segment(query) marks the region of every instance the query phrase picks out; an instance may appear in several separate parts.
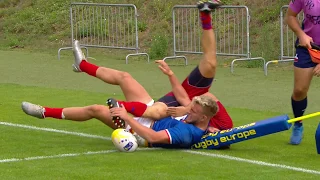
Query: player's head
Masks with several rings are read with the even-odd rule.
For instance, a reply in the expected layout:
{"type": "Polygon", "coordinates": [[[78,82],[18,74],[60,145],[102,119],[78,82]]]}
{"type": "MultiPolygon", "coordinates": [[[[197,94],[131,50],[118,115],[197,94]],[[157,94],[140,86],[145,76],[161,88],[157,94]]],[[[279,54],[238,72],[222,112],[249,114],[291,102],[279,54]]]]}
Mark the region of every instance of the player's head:
{"type": "Polygon", "coordinates": [[[211,97],[203,95],[199,96],[195,96],[192,101],[192,106],[187,119],[185,121],[188,123],[193,124],[202,122],[207,123],[208,123],[211,118],[216,114],[218,110],[218,106],[216,102],[211,97]]]}

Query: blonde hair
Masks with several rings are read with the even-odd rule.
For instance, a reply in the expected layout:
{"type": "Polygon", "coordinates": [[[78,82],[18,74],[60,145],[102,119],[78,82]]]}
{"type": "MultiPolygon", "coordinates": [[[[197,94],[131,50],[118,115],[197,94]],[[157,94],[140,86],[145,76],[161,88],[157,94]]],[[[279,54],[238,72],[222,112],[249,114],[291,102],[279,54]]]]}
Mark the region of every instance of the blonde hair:
{"type": "Polygon", "coordinates": [[[196,96],[193,98],[193,102],[202,106],[203,113],[207,116],[211,118],[212,117],[217,113],[219,109],[218,110],[218,106],[216,102],[211,97],[203,95],[200,96],[196,96]]]}

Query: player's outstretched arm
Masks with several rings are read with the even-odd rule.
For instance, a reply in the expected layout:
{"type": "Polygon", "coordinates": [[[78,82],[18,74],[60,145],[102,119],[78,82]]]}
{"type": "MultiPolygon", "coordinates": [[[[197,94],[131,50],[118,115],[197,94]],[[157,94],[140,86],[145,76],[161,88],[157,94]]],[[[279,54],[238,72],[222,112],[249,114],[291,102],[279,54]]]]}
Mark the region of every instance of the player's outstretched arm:
{"type": "Polygon", "coordinates": [[[152,129],[146,127],[140,124],[130,116],[128,114],[125,108],[121,105],[121,107],[117,108],[117,107],[110,109],[110,113],[112,117],[117,116],[124,120],[126,123],[130,125],[134,132],[135,132],[140,136],[146,140],[148,142],[152,144],[157,144],[155,143],[164,144],[168,144],[170,143],[169,138],[167,134],[164,130],[157,132],[152,129]]]}
{"type": "Polygon", "coordinates": [[[159,68],[164,74],[168,76],[170,82],[172,87],[172,91],[177,100],[182,106],[186,106],[190,104],[191,101],[187,93],[180,83],[178,79],[165,61],[161,60],[157,60],[156,63],[159,64],[159,68]]]}

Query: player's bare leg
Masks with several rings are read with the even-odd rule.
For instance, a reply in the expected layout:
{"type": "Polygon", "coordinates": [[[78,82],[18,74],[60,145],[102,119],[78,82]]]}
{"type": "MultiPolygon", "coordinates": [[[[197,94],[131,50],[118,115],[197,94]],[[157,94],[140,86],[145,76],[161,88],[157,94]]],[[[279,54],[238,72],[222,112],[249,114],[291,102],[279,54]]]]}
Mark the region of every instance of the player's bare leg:
{"type": "Polygon", "coordinates": [[[115,129],[117,128],[112,121],[109,111],[109,107],[102,105],[94,105],[82,107],[57,108],[45,107],[27,102],[22,102],[22,110],[27,114],[31,116],[36,117],[40,119],[49,118],[62,119],[76,121],[80,122],[89,120],[95,118],[112,128],[115,129]]]}
{"type": "Polygon", "coordinates": [[[81,50],[79,43],[79,41],[75,40],[73,45],[73,49],[75,60],[74,65],[73,63],[73,68],[75,72],[84,72],[92,76],[96,77],[105,82],[112,85],[118,85],[120,86],[125,97],[127,101],[138,101],[146,104],[153,100],[152,99],[145,89],[142,86],[142,85],[137,82],[129,73],[109,68],[105,67],[100,67],[95,65],[88,62],[85,57],[81,50]]]}
{"type": "Polygon", "coordinates": [[[222,3],[218,0],[211,0],[207,1],[204,1],[206,2],[199,1],[197,6],[198,6],[200,13],[200,17],[202,25],[203,30],[201,42],[203,51],[203,57],[199,64],[199,69],[202,75],[207,78],[211,78],[215,76],[217,63],[216,54],[216,44],[214,30],[213,32],[211,21],[211,13],[214,9],[218,8],[221,4],[222,3]]]}
{"type": "Polygon", "coordinates": [[[168,117],[167,111],[168,107],[165,103],[161,102],[156,102],[151,106],[147,107],[146,111],[143,113],[142,117],[150,118],[156,120],[162,119],[163,118],[168,117]]]}

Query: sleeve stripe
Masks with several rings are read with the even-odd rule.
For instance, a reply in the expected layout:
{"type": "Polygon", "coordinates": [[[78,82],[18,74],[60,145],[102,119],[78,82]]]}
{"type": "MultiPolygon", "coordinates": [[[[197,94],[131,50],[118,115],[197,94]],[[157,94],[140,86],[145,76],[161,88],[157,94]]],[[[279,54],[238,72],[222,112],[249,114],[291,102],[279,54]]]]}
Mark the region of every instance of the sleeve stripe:
{"type": "Polygon", "coordinates": [[[166,128],[165,131],[166,132],[168,136],[169,144],[172,144],[172,138],[168,130],[166,128]]]}

